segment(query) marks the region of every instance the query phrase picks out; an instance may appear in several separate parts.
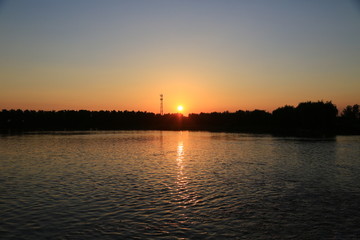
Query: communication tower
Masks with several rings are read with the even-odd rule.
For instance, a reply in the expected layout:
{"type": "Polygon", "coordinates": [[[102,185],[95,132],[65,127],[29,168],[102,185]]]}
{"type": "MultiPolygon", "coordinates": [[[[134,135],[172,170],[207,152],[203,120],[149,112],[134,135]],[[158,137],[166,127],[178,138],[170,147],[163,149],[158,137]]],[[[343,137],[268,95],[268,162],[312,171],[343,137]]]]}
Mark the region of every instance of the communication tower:
{"type": "Polygon", "coordinates": [[[160,115],[163,115],[163,94],[160,94],[160,115]]]}

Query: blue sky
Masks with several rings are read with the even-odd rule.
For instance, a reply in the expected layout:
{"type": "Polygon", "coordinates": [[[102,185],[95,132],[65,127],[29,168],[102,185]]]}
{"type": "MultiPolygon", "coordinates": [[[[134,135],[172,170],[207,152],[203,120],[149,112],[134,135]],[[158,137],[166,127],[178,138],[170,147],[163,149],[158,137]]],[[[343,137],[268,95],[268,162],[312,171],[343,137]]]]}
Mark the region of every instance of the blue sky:
{"type": "Polygon", "coordinates": [[[355,1],[340,1],[332,0],[314,1],[266,0],[232,1],[149,1],[67,1],[30,1],[21,0],[17,1],[1,1],[0,6],[0,108],[45,109],[102,109],[158,111],[158,94],[163,91],[165,98],[165,111],[173,112],[178,104],[183,104],[187,112],[216,111],[247,109],[265,109],[270,111],[277,107],[287,104],[295,105],[301,101],[331,100],[341,108],[348,104],[360,103],[359,91],[360,87],[360,5],[355,1]]]}

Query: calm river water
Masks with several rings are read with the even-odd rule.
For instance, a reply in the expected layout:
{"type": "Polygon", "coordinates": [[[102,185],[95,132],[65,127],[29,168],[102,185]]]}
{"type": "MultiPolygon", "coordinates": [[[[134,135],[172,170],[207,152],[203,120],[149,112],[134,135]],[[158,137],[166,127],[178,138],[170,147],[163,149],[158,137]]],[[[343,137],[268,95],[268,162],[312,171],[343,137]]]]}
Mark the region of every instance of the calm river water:
{"type": "Polygon", "coordinates": [[[360,136],[340,136],[328,139],[313,139],[274,137],[267,135],[197,132],[145,131],[119,131],[115,132],[71,132],[39,133],[0,136],[0,239],[221,239],[360,239],[360,136]]]}

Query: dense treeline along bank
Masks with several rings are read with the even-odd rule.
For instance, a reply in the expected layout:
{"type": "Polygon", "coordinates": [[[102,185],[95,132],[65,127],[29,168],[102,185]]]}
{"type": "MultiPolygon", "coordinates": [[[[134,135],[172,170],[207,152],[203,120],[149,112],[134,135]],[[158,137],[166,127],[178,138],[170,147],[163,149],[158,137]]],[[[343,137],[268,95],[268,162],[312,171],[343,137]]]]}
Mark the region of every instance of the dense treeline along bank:
{"type": "Polygon", "coordinates": [[[181,114],[169,114],[161,115],[148,112],[120,111],[93,111],[81,110],[77,111],[69,110],[58,111],[2,110],[0,113],[0,130],[4,132],[19,131],[50,130],[196,130],[219,131],[244,132],[303,135],[322,135],[345,134],[360,134],[360,126],[359,105],[348,106],[339,114],[338,110],[335,105],[330,102],[318,101],[320,102],[306,102],[300,103],[297,107],[289,106],[281,107],[270,113],[263,110],[226,112],[219,113],[219,112],[191,114],[187,118],[181,114]]]}

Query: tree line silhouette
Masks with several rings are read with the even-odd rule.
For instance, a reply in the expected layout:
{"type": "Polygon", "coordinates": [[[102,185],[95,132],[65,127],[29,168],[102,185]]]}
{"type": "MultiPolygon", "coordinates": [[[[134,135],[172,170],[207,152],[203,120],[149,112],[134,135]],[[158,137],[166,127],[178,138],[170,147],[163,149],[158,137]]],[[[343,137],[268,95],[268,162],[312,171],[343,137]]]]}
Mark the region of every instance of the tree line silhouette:
{"type": "Polygon", "coordinates": [[[32,131],[43,130],[47,131],[58,130],[194,130],[217,131],[240,132],[267,133],[277,134],[308,135],[360,134],[360,122],[359,105],[348,106],[339,114],[336,106],[331,102],[322,102],[324,101],[312,102],[300,102],[297,107],[287,105],[276,109],[271,113],[263,110],[245,111],[240,110],[235,112],[215,112],[209,113],[191,114],[187,117],[178,113],[161,115],[149,112],[133,111],[110,111],[64,110],[60,111],[4,110],[0,111],[0,130],[3,132],[16,131],[32,131]]]}

